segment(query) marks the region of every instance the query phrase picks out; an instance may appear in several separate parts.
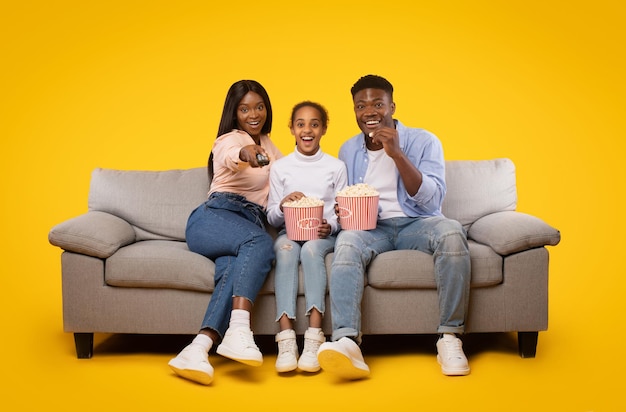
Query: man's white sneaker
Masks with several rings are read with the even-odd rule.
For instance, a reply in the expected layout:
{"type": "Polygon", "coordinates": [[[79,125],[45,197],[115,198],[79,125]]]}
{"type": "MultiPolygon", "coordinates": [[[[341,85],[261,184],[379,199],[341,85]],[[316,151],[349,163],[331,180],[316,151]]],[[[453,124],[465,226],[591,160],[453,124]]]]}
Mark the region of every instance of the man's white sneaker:
{"type": "Polygon", "coordinates": [[[170,360],[168,364],[173,371],[178,375],[182,377],[199,383],[205,385],[209,385],[213,379],[214,370],[208,361],[208,354],[204,348],[197,344],[192,343],[186,347],[174,358],[170,360]]]}
{"type": "Polygon", "coordinates": [[[326,340],[324,333],[321,330],[316,332],[310,330],[306,330],[304,336],[304,346],[302,354],[297,365],[300,370],[307,372],[315,372],[319,371],[321,367],[317,358],[317,354],[320,347],[326,340]]]}
{"type": "Polygon", "coordinates": [[[437,358],[438,362],[441,366],[442,372],[445,375],[453,376],[454,375],[468,375],[470,371],[467,359],[463,351],[461,340],[453,334],[445,333],[436,343],[438,353],[437,358]]]}
{"type": "Polygon", "coordinates": [[[289,372],[295,370],[298,365],[298,349],[296,341],[296,335],[294,329],[290,329],[279,332],[274,338],[278,345],[278,352],[275,365],[277,372],[289,372]]]}
{"type": "Polygon", "coordinates": [[[255,343],[252,331],[246,327],[237,327],[228,329],[221,343],[217,348],[216,352],[223,356],[251,366],[261,366],[263,362],[263,358],[259,349],[255,343]]]}
{"type": "Polygon", "coordinates": [[[369,376],[369,367],[365,363],[360,349],[355,341],[347,337],[343,337],[337,341],[322,343],[317,354],[318,360],[322,369],[335,374],[344,379],[352,380],[361,379],[369,376]]]}

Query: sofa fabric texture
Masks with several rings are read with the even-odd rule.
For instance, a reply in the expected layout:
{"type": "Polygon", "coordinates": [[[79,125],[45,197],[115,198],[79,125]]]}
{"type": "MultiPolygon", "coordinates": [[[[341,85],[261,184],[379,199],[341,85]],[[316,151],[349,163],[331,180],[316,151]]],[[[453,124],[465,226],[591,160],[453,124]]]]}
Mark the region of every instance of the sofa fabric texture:
{"type": "MultiPolygon", "coordinates": [[[[188,250],[185,241],[185,227],[189,214],[208,197],[209,183],[206,167],[188,169],[153,171],[127,171],[97,168],[92,172],[87,212],[55,225],[49,232],[49,242],[62,249],[62,272],[64,331],[77,334],[110,333],[195,334],[213,289],[214,265],[211,260],[188,250]]],[[[548,253],[546,247],[560,243],[560,232],[539,218],[517,211],[516,169],[511,159],[446,161],[447,192],[441,209],[447,217],[458,220],[468,233],[472,270],[470,305],[466,332],[538,332],[547,328],[548,253]]],[[[367,270],[363,304],[363,334],[436,333],[438,316],[437,296],[432,256],[418,251],[388,251],[376,257],[367,270]],[[403,313],[402,321],[397,321],[397,313],[403,313]]],[[[274,279],[272,270],[255,305],[252,325],[256,334],[275,334],[278,330],[273,297],[274,279]]],[[[299,313],[296,326],[297,333],[303,333],[307,323],[304,313],[299,313]]],[[[324,331],[329,335],[331,312],[324,318],[324,331]]],[[[299,287],[299,306],[303,306],[302,280],[299,287]]],[[[331,253],[326,260],[330,276],[331,253]]]]}

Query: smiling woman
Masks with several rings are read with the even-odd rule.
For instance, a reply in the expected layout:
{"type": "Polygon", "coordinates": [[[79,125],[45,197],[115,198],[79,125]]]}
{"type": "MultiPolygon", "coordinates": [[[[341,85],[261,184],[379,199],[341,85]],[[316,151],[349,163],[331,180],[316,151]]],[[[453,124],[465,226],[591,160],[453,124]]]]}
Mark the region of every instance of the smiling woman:
{"type": "Polygon", "coordinates": [[[211,297],[198,335],[169,364],[173,371],[181,377],[206,385],[212,383],[214,371],[208,360],[208,353],[214,345],[219,343],[217,353],[242,363],[260,367],[264,358],[255,343],[250,326],[250,312],[256,297],[270,270],[274,259],[272,238],[265,229],[267,197],[269,190],[269,168],[258,162],[257,155],[270,155],[276,160],[283,156],[269,138],[272,124],[272,109],[268,94],[261,84],[253,80],[242,80],[233,84],[228,91],[218,132],[209,161],[209,172],[212,177],[208,200],[193,211],[187,223],[186,240],[190,250],[215,261],[215,293],[211,297]]]}

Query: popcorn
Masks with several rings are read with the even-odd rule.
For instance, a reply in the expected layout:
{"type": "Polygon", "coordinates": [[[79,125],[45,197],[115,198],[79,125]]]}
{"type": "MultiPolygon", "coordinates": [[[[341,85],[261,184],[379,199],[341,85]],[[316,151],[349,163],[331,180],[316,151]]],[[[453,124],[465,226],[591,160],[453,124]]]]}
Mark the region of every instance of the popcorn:
{"type": "Polygon", "coordinates": [[[378,196],[379,192],[371,186],[365,183],[357,183],[357,184],[349,186],[342,190],[337,192],[337,196],[350,197],[377,196],[378,196]]]}
{"type": "Polygon", "coordinates": [[[283,207],[308,207],[323,206],[325,202],[315,197],[306,197],[306,196],[294,201],[283,202],[283,207]]]}
{"type": "Polygon", "coordinates": [[[342,229],[347,230],[368,230],[376,228],[378,212],[379,192],[364,182],[347,187],[337,193],[337,201],[339,212],[339,218],[342,229]]]}
{"type": "Polygon", "coordinates": [[[285,219],[285,225],[287,237],[291,240],[298,241],[305,241],[319,238],[318,229],[323,220],[324,202],[318,198],[312,197],[303,197],[298,200],[283,203],[283,208],[285,219]]]}

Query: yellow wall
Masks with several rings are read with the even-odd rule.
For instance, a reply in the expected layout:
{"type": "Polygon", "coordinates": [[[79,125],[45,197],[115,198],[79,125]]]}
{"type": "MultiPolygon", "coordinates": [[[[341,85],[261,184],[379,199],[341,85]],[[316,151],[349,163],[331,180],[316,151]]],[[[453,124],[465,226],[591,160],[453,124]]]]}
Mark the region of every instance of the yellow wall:
{"type": "Polygon", "coordinates": [[[274,139],[285,153],[291,150],[292,139],[286,126],[292,105],[305,98],[322,102],[330,112],[329,130],[321,145],[334,155],[342,142],[357,132],[348,88],[363,74],[374,73],[387,77],[396,87],[397,117],[407,125],[428,128],[442,139],[448,160],[511,157],[518,169],[519,210],[539,216],[562,231],[562,244],[551,249],[550,330],[571,331],[580,346],[581,377],[609,389],[626,365],[623,356],[601,352],[622,347],[620,340],[601,341],[604,335],[615,334],[622,338],[624,267],[617,262],[623,251],[624,129],[624,8],[621,1],[488,1],[404,2],[358,1],[268,2],[240,0],[234,2],[104,1],[25,1],[0,4],[0,113],[2,201],[0,207],[2,227],[1,345],[4,356],[45,322],[61,330],[59,250],[47,244],[47,231],[55,224],[86,211],[90,170],[96,167],[155,170],[203,166],[215,135],[227,88],[236,80],[253,77],[267,87],[274,109],[274,139]]]}

